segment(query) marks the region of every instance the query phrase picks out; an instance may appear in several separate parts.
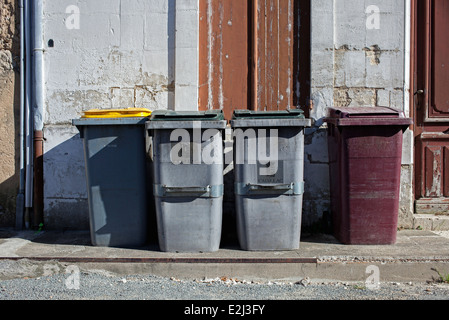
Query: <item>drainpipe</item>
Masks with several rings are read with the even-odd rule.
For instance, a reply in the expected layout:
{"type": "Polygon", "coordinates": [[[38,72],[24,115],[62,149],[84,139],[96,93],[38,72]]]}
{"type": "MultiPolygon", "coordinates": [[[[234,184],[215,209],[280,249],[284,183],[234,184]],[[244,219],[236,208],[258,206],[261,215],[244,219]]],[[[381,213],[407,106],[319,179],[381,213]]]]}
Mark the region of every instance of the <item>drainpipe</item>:
{"type": "Polygon", "coordinates": [[[20,169],[19,192],[16,198],[16,229],[21,230],[23,229],[24,217],[25,178],[25,174],[24,170],[25,166],[24,162],[25,160],[25,149],[24,151],[25,143],[24,139],[25,137],[24,119],[25,115],[25,99],[24,95],[25,89],[25,37],[24,39],[25,32],[24,9],[24,5],[23,0],[19,0],[20,18],[20,129],[19,133],[20,147],[20,156],[19,165],[20,169]]]}
{"type": "Polygon", "coordinates": [[[30,24],[31,12],[30,0],[24,0],[25,41],[25,91],[24,95],[25,99],[24,115],[25,139],[25,227],[28,229],[30,225],[30,213],[33,206],[33,145],[32,136],[33,132],[32,128],[33,124],[31,105],[32,92],[31,79],[32,72],[31,61],[31,28],[30,24]]]}
{"type": "Polygon", "coordinates": [[[44,102],[43,93],[43,53],[44,53],[42,24],[43,8],[42,0],[32,0],[32,11],[31,22],[33,29],[32,40],[33,50],[33,103],[34,125],[34,157],[33,161],[34,165],[34,190],[33,223],[33,228],[37,228],[43,221],[43,143],[44,139],[43,130],[43,106],[44,102]]]}

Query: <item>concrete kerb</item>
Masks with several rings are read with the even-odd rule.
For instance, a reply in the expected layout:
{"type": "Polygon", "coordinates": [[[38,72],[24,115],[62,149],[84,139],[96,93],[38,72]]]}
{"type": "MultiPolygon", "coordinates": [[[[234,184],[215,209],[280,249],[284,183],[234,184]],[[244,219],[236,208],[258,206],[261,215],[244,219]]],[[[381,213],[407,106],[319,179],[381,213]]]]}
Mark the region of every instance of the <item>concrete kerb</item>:
{"type": "Polygon", "coordinates": [[[449,270],[449,259],[433,261],[394,262],[390,263],[368,262],[359,263],[343,262],[327,262],[291,264],[238,263],[232,264],[210,263],[198,263],[194,265],[183,263],[138,263],[90,262],[72,263],[62,262],[57,259],[50,258],[46,261],[23,258],[15,260],[0,258],[0,280],[19,278],[31,278],[51,275],[57,273],[67,273],[68,266],[75,266],[80,272],[96,273],[121,276],[147,274],[163,277],[187,280],[220,278],[253,281],[297,282],[307,278],[307,281],[324,283],[329,282],[365,282],[370,274],[366,272],[368,267],[377,266],[380,271],[380,282],[438,282],[438,270],[449,270]]]}
{"type": "Polygon", "coordinates": [[[373,274],[372,270],[378,270],[379,282],[418,282],[437,281],[439,277],[438,273],[449,274],[449,239],[431,232],[421,231],[407,231],[399,232],[397,245],[391,246],[344,246],[336,242],[325,242],[333,238],[327,235],[303,239],[300,250],[289,252],[248,252],[235,248],[225,248],[213,253],[167,253],[159,252],[154,247],[142,249],[102,248],[93,247],[88,244],[88,233],[79,233],[67,232],[56,234],[46,230],[40,234],[33,232],[14,233],[6,236],[0,232],[0,279],[6,279],[43,276],[55,273],[68,273],[71,265],[81,272],[94,272],[109,275],[121,275],[150,274],[156,276],[180,279],[206,279],[221,278],[254,281],[300,281],[304,279],[311,282],[364,282],[373,274]]]}

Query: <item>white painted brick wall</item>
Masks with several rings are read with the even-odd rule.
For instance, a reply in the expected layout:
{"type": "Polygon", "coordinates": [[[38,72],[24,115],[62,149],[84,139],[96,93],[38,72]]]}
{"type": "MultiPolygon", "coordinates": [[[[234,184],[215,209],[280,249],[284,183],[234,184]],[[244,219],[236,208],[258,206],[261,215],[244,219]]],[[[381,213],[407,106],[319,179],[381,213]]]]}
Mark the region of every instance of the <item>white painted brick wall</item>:
{"type": "Polygon", "coordinates": [[[47,47],[45,56],[47,100],[47,111],[46,124],[66,124],[85,110],[93,108],[140,107],[148,107],[152,109],[160,109],[175,108],[174,95],[179,94],[176,107],[193,110],[197,109],[198,63],[198,0],[190,1],[159,0],[155,1],[121,0],[61,1],[45,1],[44,33],[45,43],[52,39],[56,45],[52,48],[47,47]],[[80,11],[80,30],[66,29],[65,21],[69,15],[65,10],[70,5],[77,5],[80,11]]]}
{"type": "Polygon", "coordinates": [[[94,108],[106,109],[111,108],[144,107],[154,110],[162,109],[197,110],[198,74],[198,0],[88,0],[44,0],[44,44],[53,39],[54,47],[45,47],[45,114],[44,201],[46,220],[50,227],[86,227],[87,208],[83,150],[76,128],[71,126],[71,120],[80,117],[83,111],[94,108]],[[66,13],[66,8],[71,5],[77,6],[80,12],[79,29],[68,29],[65,22],[71,13],[66,13]]]}

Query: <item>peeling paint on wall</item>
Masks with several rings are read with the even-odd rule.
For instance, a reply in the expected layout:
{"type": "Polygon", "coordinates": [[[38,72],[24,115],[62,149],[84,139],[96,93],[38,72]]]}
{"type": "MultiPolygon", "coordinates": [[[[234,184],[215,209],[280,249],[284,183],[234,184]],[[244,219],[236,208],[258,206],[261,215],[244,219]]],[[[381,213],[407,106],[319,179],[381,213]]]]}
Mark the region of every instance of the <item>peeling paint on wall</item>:
{"type": "Polygon", "coordinates": [[[334,90],[334,105],[340,107],[365,106],[377,106],[377,93],[376,89],[368,88],[340,88],[336,87],[334,90]]]}
{"type": "Polygon", "coordinates": [[[366,55],[370,60],[371,65],[379,65],[380,63],[380,57],[382,53],[382,51],[377,44],[372,46],[363,48],[363,51],[365,51],[366,55]]]}

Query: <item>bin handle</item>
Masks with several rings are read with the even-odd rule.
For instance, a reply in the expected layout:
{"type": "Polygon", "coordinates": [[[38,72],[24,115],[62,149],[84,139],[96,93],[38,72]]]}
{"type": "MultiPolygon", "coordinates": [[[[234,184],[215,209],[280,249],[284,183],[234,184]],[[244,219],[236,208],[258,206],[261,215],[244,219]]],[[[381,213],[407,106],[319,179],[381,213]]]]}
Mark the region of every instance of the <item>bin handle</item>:
{"type": "Polygon", "coordinates": [[[209,185],[205,187],[172,187],[162,186],[164,189],[165,193],[188,193],[186,194],[195,193],[205,193],[210,192],[210,187],[209,185]]]}
{"type": "Polygon", "coordinates": [[[276,190],[283,191],[290,190],[293,188],[293,184],[291,184],[293,183],[289,184],[269,185],[265,185],[249,184],[248,187],[250,192],[264,191],[271,190],[276,190]]]}
{"type": "Polygon", "coordinates": [[[300,182],[295,182],[288,184],[277,184],[265,185],[245,183],[235,183],[235,193],[239,195],[260,194],[279,194],[298,195],[302,195],[304,192],[304,181],[300,182]]]}
{"type": "Polygon", "coordinates": [[[212,198],[219,197],[223,195],[223,185],[210,185],[203,187],[194,186],[190,187],[174,187],[163,185],[158,185],[154,184],[154,195],[160,197],[186,197],[190,196],[212,198]]]}

